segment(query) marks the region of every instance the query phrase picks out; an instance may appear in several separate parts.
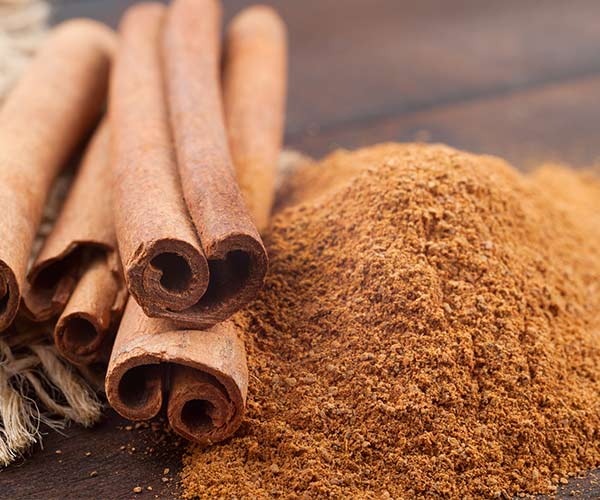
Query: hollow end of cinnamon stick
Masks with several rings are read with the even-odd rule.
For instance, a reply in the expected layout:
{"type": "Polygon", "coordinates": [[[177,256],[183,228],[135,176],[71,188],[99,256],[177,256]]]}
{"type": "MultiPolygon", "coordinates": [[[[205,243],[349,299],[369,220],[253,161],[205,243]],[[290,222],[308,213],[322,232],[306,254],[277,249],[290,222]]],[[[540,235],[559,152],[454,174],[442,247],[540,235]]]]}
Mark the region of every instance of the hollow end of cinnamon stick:
{"type": "Polygon", "coordinates": [[[99,360],[105,355],[106,343],[113,334],[124,305],[124,284],[119,272],[113,264],[117,257],[111,254],[98,253],[90,259],[54,329],[54,341],[57,349],[62,356],[75,364],[89,364],[99,360]]]}
{"type": "Polygon", "coordinates": [[[20,301],[20,295],[19,286],[15,275],[10,267],[4,262],[0,260],[0,331],[4,331],[10,326],[17,314],[20,301]]]}
{"type": "Polygon", "coordinates": [[[162,387],[167,401],[167,415],[174,429],[182,435],[195,442],[204,444],[221,440],[230,436],[239,426],[244,413],[248,384],[248,371],[244,344],[234,324],[230,322],[221,323],[206,331],[178,329],[172,321],[147,317],[136,301],[130,298],[115,339],[106,378],[106,392],[110,403],[117,412],[130,419],[152,418],[160,409],[162,387]],[[165,379],[160,378],[162,372],[165,379]]]}
{"type": "Polygon", "coordinates": [[[72,251],[68,250],[65,254],[51,259],[38,266],[34,266],[28,275],[28,282],[23,293],[23,313],[35,321],[46,321],[60,313],[64,308],[77,282],[77,275],[81,261],[81,250],[76,248],[72,251]]]}
{"type": "Polygon", "coordinates": [[[126,265],[126,273],[131,293],[150,316],[161,316],[162,311],[178,312],[190,307],[197,303],[207,290],[209,281],[209,266],[203,254],[194,246],[185,241],[170,238],[166,238],[140,245],[130,261],[126,265]]]}
{"type": "Polygon", "coordinates": [[[171,390],[169,396],[167,412],[169,423],[175,431],[187,439],[198,444],[206,445],[221,441],[231,436],[238,428],[242,420],[245,406],[243,396],[237,388],[224,374],[198,370],[187,366],[176,365],[171,368],[171,390]]]}
{"type": "Polygon", "coordinates": [[[173,320],[177,325],[205,329],[225,320],[252,300],[261,289],[268,269],[268,259],[262,241],[247,234],[232,234],[208,250],[211,254],[208,260],[193,247],[182,241],[172,240],[159,241],[138,251],[133,260],[126,264],[126,273],[130,292],[148,316],[173,320]]]}
{"type": "Polygon", "coordinates": [[[262,286],[268,267],[268,259],[262,242],[247,234],[233,234],[224,239],[212,248],[207,249],[209,277],[208,286],[204,294],[197,303],[179,313],[163,307],[159,310],[145,310],[147,314],[170,319],[182,326],[188,326],[200,329],[205,329],[225,320],[256,297],[262,286]]]}
{"type": "Polygon", "coordinates": [[[109,366],[105,384],[107,398],[110,404],[121,416],[135,421],[151,419],[159,413],[163,402],[163,367],[144,353],[140,353],[131,357],[111,370],[109,366]]]}
{"type": "Polygon", "coordinates": [[[262,287],[263,281],[268,269],[268,260],[266,252],[261,240],[247,234],[232,234],[207,251],[210,280],[207,292],[200,302],[199,307],[204,308],[207,315],[214,309],[214,320],[221,321],[226,319],[248,302],[253,299],[262,287]]]}
{"type": "Polygon", "coordinates": [[[107,333],[105,329],[98,323],[96,318],[88,314],[82,313],[74,313],[61,317],[55,328],[55,345],[58,351],[64,358],[77,365],[90,364],[97,360],[101,354],[101,349],[107,333]]]}

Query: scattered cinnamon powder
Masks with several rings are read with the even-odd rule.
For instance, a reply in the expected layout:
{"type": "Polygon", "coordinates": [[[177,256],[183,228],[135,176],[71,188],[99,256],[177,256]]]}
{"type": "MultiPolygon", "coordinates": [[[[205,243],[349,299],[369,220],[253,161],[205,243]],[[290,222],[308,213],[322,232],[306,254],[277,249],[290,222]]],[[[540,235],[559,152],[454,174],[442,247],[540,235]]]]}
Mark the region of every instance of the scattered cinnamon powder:
{"type": "Polygon", "coordinates": [[[266,240],[272,264],[266,287],[260,298],[236,319],[245,330],[251,380],[247,416],[238,434],[227,443],[206,449],[191,447],[182,476],[185,496],[256,498],[274,497],[445,498],[509,497],[517,492],[551,492],[570,475],[600,465],[600,180],[552,166],[525,177],[498,158],[466,154],[444,146],[386,144],[354,152],[338,151],[320,163],[302,169],[289,185],[297,203],[278,212],[266,240]]]}

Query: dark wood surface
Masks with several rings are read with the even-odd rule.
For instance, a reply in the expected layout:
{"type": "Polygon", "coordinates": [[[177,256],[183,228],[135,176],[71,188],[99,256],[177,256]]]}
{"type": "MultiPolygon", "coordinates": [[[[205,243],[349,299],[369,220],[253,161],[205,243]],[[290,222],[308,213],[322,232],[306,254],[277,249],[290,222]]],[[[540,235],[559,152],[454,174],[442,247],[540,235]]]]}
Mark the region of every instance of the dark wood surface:
{"type": "MultiPolygon", "coordinates": [[[[599,127],[600,111],[600,3],[596,0],[506,0],[498,3],[475,0],[283,0],[265,2],[276,6],[289,24],[291,53],[289,107],[286,144],[317,157],[337,147],[356,147],[382,141],[438,141],[469,150],[501,155],[523,169],[545,161],[564,161],[578,166],[593,163],[600,157],[599,127]]],[[[74,427],[62,434],[48,433],[42,450],[38,446],[27,459],[0,472],[0,498],[131,498],[135,485],[144,487],[142,498],[177,496],[176,479],[184,446],[171,436],[160,443],[151,429],[124,430],[127,423],[108,410],[105,422],[90,431],[74,427]],[[162,481],[164,468],[170,469],[167,483],[162,481]]],[[[134,2],[127,0],[66,0],[55,2],[53,23],[75,16],[94,17],[115,27],[122,12],[134,2]]],[[[559,498],[571,498],[571,492],[581,492],[581,498],[600,498],[600,474],[592,473],[583,479],[574,479],[559,490],[559,498]]],[[[227,19],[251,0],[224,0],[227,19]]]]}

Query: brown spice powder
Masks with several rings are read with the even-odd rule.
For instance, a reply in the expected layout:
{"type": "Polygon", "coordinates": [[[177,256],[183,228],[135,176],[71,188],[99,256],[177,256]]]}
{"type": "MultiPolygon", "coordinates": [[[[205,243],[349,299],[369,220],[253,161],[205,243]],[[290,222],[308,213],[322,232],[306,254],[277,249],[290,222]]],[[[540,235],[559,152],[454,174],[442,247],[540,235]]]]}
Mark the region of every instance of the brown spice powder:
{"type": "Polygon", "coordinates": [[[320,163],[303,169],[291,183],[295,205],[278,213],[266,241],[273,264],[262,296],[236,319],[246,330],[250,375],[248,413],[241,430],[229,442],[208,449],[190,448],[182,478],[185,496],[260,498],[281,496],[288,498],[343,497],[373,498],[452,497],[471,498],[510,495],[519,492],[552,492],[568,475],[600,465],[600,181],[554,166],[525,177],[497,158],[466,154],[444,146],[386,144],[354,152],[338,151],[320,163]],[[314,188],[325,183],[329,189],[319,194],[314,188]]]}

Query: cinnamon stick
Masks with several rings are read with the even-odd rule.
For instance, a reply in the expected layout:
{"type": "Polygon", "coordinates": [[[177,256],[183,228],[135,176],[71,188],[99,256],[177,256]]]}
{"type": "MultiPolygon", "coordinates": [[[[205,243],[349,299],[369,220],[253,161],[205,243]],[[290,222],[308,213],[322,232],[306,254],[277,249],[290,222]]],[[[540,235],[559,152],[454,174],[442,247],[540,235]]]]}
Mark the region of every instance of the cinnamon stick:
{"type": "Polygon", "coordinates": [[[208,265],[184,202],[173,148],[161,68],[160,39],[166,10],[162,5],[148,3],[135,6],[127,11],[120,25],[121,43],[111,81],[110,115],[112,120],[114,157],[112,167],[115,223],[120,252],[130,292],[150,315],[174,315],[178,317],[200,300],[208,287],[208,265]],[[155,303],[162,304],[160,309],[147,306],[155,303]]]}
{"type": "Polygon", "coordinates": [[[225,132],[219,79],[220,37],[220,5],[214,0],[180,0],[173,3],[163,23],[164,8],[158,4],[147,4],[134,7],[127,12],[121,26],[122,42],[111,85],[111,113],[114,125],[115,158],[114,163],[115,214],[118,239],[129,290],[148,316],[173,319],[181,325],[207,328],[225,319],[249,301],[261,286],[267,267],[266,252],[236,184],[225,132]],[[161,70],[163,61],[167,98],[163,93],[163,77],[161,70]],[[158,39],[163,36],[163,56],[161,61],[158,39]],[[144,134],[139,134],[139,123],[144,123],[144,134]]]}
{"type": "Polygon", "coordinates": [[[61,355],[72,363],[78,365],[87,365],[104,360],[123,310],[127,295],[124,291],[123,283],[121,277],[115,274],[111,255],[97,255],[87,266],[57,323],[54,330],[54,340],[57,350],[61,355]]]}
{"type": "Polygon", "coordinates": [[[123,416],[132,420],[145,420],[157,415],[163,403],[163,391],[167,386],[166,379],[169,374],[171,390],[168,395],[168,418],[175,430],[188,439],[201,444],[210,444],[229,437],[238,427],[243,416],[247,392],[248,376],[244,345],[231,322],[221,323],[206,331],[186,330],[177,330],[171,321],[147,317],[135,300],[129,299],[114,345],[106,378],[106,392],[108,400],[112,407],[123,416]]]}
{"type": "MultiPolygon", "coordinates": [[[[227,438],[238,428],[244,414],[248,380],[244,345],[232,322],[220,323],[205,331],[181,329],[171,320],[149,318],[135,301],[130,299],[117,335],[106,378],[106,391],[110,403],[121,415],[136,420],[147,419],[157,414],[163,404],[163,398],[167,388],[166,402],[168,419],[175,431],[190,440],[204,444],[227,438]]],[[[249,108],[242,106],[244,100],[235,95],[226,95],[224,99],[257,113],[246,115],[247,123],[255,122],[260,127],[260,104],[249,108]]],[[[263,189],[253,190],[254,196],[272,196],[273,182],[265,182],[263,189]]],[[[275,150],[279,140],[276,133],[263,135],[273,140],[264,146],[275,150]]],[[[244,126],[239,129],[240,134],[253,134],[257,127],[244,126]]],[[[227,57],[246,57],[248,53],[229,50],[227,57]]],[[[226,92],[239,92],[241,87],[233,84],[226,92]]],[[[229,110],[235,117],[242,112],[234,106],[229,110]]],[[[242,136],[239,143],[248,144],[251,139],[242,136]]],[[[260,94],[267,105],[271,97],[260,94]]],[[[279,77],[284,78],[284,72],[278,72],[279,77]]],[[[248,73],[249,80],[256,78],[248,73]]]]}
{"type": "Polygon", "coordinates": [[[282,143],[287,75],[287,37],[285,25],[274,9],[258,4],[243,10],[231,22],[227,31],[225,49],[225,66],[223,79],[225,114],[230,147],[240,188],[250,212],[260,232],[267,228],[273,202],[276,173],[282,143]]]}
{"type": "Polygon", "coordinates": [[[75,364],[88,364],[98,360],[103,355],[103,346],[110,333],[114,333],[115,325],[123,310],[127,295],[118,254],[113,221],[110,173],[110,128],[106,119],[98,128],[87,149],[74,182],[52,231],[46,240],[32,271],[32,285],[24,297],[26,302],[40,304],[50,296],[46,310],[61,312],[54,333],[54,340],[59,353],[75,364]],[[45,272],[57,278],[50,294],[44,295],[45,290],[36,288],[45,272]]]}
{"type": "Polygon", "coordinates": [[[246,207],[236,182],[225,129],[220,81],[220,49],[221,9],[217,0],[175,0],[168,11],[164,35],[164,53],[166,83],[171,123],[175,141],[178,167],[186,203],[208,261],[210,280],[206,294],[194,305],[178,314],[168,310],[158,301],[141,302],[149,315],[158,315],[201,327],[207,327],[225,319],[252,299],[260,288],[268,266],[266,251],[246,207]]]}
{"type": "Polygon", "coordinates": [[[3,211],[0,231],[0,331],[8,327],[16,315],[25,281],[26,268],[46,198],[55,177],[99,117],[106,95],[108,75],[114,43],[113,34],[109,29],[92,21],[77,20],[64,23],[53,31],[0,110],[0,201],[3,211]]]}

